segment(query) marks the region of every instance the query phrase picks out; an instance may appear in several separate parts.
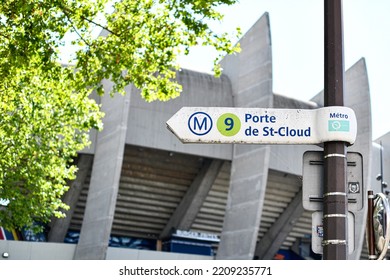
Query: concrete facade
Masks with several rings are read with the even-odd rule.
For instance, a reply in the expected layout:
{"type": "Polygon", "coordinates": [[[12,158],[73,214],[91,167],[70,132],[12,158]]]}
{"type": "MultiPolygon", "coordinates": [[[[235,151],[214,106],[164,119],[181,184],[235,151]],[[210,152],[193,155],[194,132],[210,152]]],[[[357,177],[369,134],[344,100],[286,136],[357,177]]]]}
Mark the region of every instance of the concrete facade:
{"type": "MultiPolygon", "coordinates": [[[[280,248],[291,250],[311,233],[310,214],[302,208],[302,157],[304,152],[310,150],[322,151],[321,146],[307,145],[182,144],[166,127],[166,121],[183,106],[216,107],[242,107],[314,109],[323,106],[323,93],[316,94],[311,101],[300,101],[274,93],[272,87],[272,47],[270,23],[268,14],[264,14],[243,37],[240,42],[242,53],[227,57],[221,62],[225,73],[219,78],[207,74],[183,69],[178,72],[178,81],[183,87],[183,94],[178,98],[168,102],[147,103],[141,98],[137,89],[129,86],[127,95],[113,98],[106,96],[100,100],[104,113],[104,130],[97,134],[91,133],[93,144],[79,154],[93,157],[91,174],[80,172],[80,181],[74,181],[74,194],[77,198],[67,200],[75,205],[76,211],[69,213],[71,221],[53,221],[49,241],[60,242],[67,228],[77,228],[77,220],[80,225],[80,238],[77,245],[66,247],[64,254],[55,257],[66,259],[133,259],[135,253],[138,258],[151,258],[160,259],[176,257],[165,252],[136,253],[130,249],[117,249],[117,255],[109,245],[110,235],[115,232],[127,237],[148,238],[159,242],[169,237],[172,229],[194,230],[217,234],[220,239],[215,255],[205,259],[272,259],[280,248]],[[81,180],[85,182],[83,190],[77,190],[81,180]],[[157,167],[162,169],[161,173],[154,173],[157,167]],[[87,199],[82,198],[85,189],[87,199]]],[[[371,133],[371,106],[366,66],[363,58],[346,72],[345,104],[355,110],[358,121],[358,137],[356,143],[348,149],[361,153],[364,159],[364,192],[378,183],[371,178],[378,173],[378,141],[382,141],[384,154],[384,175],[388,174],[390,136],[385,136],[373,144],[371,133]]],[[[356,213],[355,244],[350,259],[359,259],[364,246],[365,212],[365,208],[356,213]]],[[[1,241],[0,250],[7,250],[23,259],[22,249],[10,241],[1,241]]],[[[23,247],[26,252],[25,259],[33,259],[30,249],[23,247]]],[[[197,258],[192,255],[182,255],[186,259],[197,258]]],[[[104,81],[104,87],[110,87],[109,81],[104,81]]]]}
{"type": "MultiPolygon", "coordinates": [[[[232,166],[230,183],[227,206],[221,240],[217,256],[218,259],[253,259],[256,245],[266,186],[270,156],[270,147],[266,145],[245,145],[235,144],[233,150],[232,166]]],[[[234,107],[248,107],[271,108],[273,99],[272,82],[272,51],[269,18],[267,13],[257,21],[240,42],[241,48],[251,50],[234,56],[226,57],[221,64],[232,84],[234,103],[234,107]]]]}
{"type": "MultiPolygon", "coordinates": [[[[105,114],[104,121],[104,129],[97,136],[91,180],[83,223],[78,244],[75,251],[74,259],[106,259],[106,255],[114,214],[119,184],[120,173],[122,166],[128,117],[128,113],[130,108],[130,94],[113,98],[105,95],[102,99],[102,110],[105,114]]],[[[111,86],[107,82],[105,86],[111,86]]]]}
{"type": "MultiPolygon", "coordinates": [[[[390,181],[390,133],[388,133],[375,140],[372,148],[371,165],[372,170],[369,183],[370,188],[376,193],[382,192],[381,182],[389,183],[390,181]],[[378,174],[379,175],[383,176],[383,179],[378,178],[378,174]]],[[[388,187],[383,188],[383,192],[390,191],[390,186],[386,186],[388,187]]]]}

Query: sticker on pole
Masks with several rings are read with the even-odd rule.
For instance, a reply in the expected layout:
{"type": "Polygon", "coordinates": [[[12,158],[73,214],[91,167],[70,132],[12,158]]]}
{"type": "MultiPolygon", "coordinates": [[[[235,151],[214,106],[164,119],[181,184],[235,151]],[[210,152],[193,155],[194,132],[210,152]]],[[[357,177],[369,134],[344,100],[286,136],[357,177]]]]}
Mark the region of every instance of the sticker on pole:
{"type": "Polygon", "coordinates": [[[347,107],[332,106],[315,109],[290,109],[256,108],[210,107],[183,107],[167,121],[167,127],[184,143],[229,143],[252,144],[319,144],[324,142],[337,141],[347,142],[351,145],[356,141],[357,127],[356,117],[353,110],[347,107]]]}

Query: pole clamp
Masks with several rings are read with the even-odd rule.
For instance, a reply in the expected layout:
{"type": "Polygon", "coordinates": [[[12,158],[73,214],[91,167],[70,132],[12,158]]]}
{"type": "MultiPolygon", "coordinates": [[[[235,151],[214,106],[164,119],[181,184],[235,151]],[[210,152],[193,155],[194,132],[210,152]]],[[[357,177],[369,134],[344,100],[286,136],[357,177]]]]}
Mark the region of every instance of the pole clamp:
{"type": "Polygon", "coordinates": [[[331,153],[333,154],[328,154],[324,156],[325,160],[327,158],[333,157],[337,157],[346,158],[346,155],[344,154],[331,153]]]}
{"type": "Polygon", "coordinates": [[[342,240],[334,239],[332,240],[323,240],[322,243],[323,246],[332,245],[347,245],[347,241],[346,240],[342,240]]]}
{"type": "Polygon", "coordinates": [[[377,256],[375,255],[369,255],[368,258],[370,260],[376,260],[377,258],[377,256]]]}
{"type": "Polygon", "coordinates": [[[345,218],[348,216],[345,214],[327,214],[322,216],[324,217],[322,218],[345,218]]]}
{"type": "Polygon", "coordinates": [[[329,193],[325,193],[324,192],[323,197],[328,196],[346,196],[348,195],[344,192],[327,192],[329,193]]]}

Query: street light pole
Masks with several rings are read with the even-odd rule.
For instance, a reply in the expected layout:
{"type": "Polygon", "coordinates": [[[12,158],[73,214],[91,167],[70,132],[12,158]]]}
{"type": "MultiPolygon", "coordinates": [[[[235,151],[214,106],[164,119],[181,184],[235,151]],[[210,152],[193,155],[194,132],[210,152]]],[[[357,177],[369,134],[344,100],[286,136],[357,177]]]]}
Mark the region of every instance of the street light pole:
{"type": "MultiPolygon", "coordinates": [[[[348,205],[346,175],[347,160],[346,155],[346,142],[324,142],[324,165],[323,222],[324,231],[323,246],[323,258],[326,260],[346,260],[348,252],[347,235],[347,225],[348,205]]],[[[324,0],[324,27],[325,51],[324,55],[325,59],[324,64],[324,106],[344,106],[344,65],[343,42],[342,0],[324,0]]]]}

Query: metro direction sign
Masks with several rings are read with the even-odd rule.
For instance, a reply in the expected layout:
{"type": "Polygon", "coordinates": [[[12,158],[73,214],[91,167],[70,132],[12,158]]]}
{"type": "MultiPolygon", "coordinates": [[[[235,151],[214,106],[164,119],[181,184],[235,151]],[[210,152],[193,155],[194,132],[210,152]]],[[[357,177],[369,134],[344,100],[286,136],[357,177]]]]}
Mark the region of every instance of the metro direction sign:
{"type": "Polygon", "coordinates": [[[167,121],[167,128],[173,132],[183,143],[224,143],[247,144],[318,144],[331,141],[341,141],[346,142],[352,145],[355,141],[357,132],[357,123],[355,114],[353,110],[347,107],[337,106],[332,106],[315,109],[290,109],[256,108],[212,107],[183,107],[167,121]]]}

